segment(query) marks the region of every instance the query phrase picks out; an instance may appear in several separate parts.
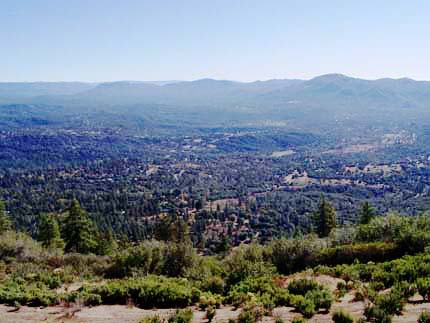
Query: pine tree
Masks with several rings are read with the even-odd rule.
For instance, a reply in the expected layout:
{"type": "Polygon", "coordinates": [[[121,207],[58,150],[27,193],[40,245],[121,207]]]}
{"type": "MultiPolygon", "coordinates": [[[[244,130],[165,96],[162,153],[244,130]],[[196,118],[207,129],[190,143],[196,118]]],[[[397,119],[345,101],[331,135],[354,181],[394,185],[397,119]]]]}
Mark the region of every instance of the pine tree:
{"type": "Polygon", "coordinates": [[[60,235],[60,231],[58,222],[55,216],[51,214],[46,214],[41,217],[39,224],[38,231],[38,240],[41,241],[43,246],[47,248],[57,249],[64,250],[64,242],[60,235]]]}
{"type": "Polygon", "coordinates": [[[101,255],[112,255],[115,250],[118,249],[118,244],[115,238],[111,229],[110,228],[107,232],[100,234],[98,246],[98,251],[97,253],[101,255]]]}
{"type": "Polygon", "coordinates": [[[154,235],[157,240],[160,240],[174,242],[190,242],[190,236],[188,223],[180,217],[170,215],[163,218],[158,224],[155,229],[154,235]]]}
{"type": "Polygon", "coordinates": [[[6,231],[10,230],[12,227],[11,221],[9,217],[6,212],[5,203],[2,201],[0,201],[0,234],[4,233],[6,231]]]}
{"type": "Polygon", "coordinates": [[[318,233],[320,237],[327,237],[330,233],[332,229],[336,227],[336,212],[334,208],[330,202],[326,200],[322,195],[320,204],[316,215],[317,219],[317,227],[318,233]]]}
{"type": "Polygon", "coordinates": [[[93,223],[85,210],[83,210],[77,200],[73,200],[68,212],[68,215],[65,219],[63,229],[63,236],[65,243],[65,248],[67,252],[91,253],[95,251],[97,247],[96,237],[97,237],[96,231],[93,223]]]}
{"type": "Polygon", "coordinates": [[[224,236],[223,236],[221,240],[219,245],[217,246],[216,251],[218,253],[227,253],[231,248],[231,243],[230,238],[226,235],[224,236]]]}
{"type": "Polygon", "coordinates": [[[177,218],[176,221],[171,224],[170,229],[170,236],[169,241],[180,243],[187,243],[191,242],[188,223],[181,218],[177,218]]]}
{"type": "Polygon", "coordinates": [[[375,211],[373,207],[370,203],[366,201],[366,202],[363,203],[359,214],[360,224],[368,224],[375,215],[375,211]]]}

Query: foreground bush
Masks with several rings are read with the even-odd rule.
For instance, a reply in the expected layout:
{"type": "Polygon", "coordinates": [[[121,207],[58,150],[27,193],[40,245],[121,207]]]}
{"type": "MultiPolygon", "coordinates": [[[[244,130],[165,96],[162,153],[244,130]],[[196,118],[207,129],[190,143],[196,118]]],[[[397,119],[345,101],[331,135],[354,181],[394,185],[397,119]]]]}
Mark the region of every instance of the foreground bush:
{"type": "Polygon", "coordinates": [[[227,302],[237,307],[249,301],[255,300],[263,305],[266,309],[270,310],[277,306],[284,306],[291,305],[291,298],[287,290],[276,285],[272,277],[266,277],[260,277],[254,278],[250,277],[232,287],[226,297],[226,302],[227,302]]]}
{"type": "Polygon", "coordinates": [[[159,315],[155,315],[153,316],[148,316],[143,318],[138,322],[141,323],[164,323],[165,319],[164,321],[159,315]]]}
{"type": "Polygon", "coordinates": [[[163,318],[158,315],[150,316],[145,317],[140,320],[139,323],[188,323],[192,320],[193,313],[191,309],[187,309],[183,310],[178,310],[173,314],[166,319],[163,318]]]}
{"type": "Polygon", "coordinates": [[[417,279],[417,288],[418,292],[423,298],[423,299],[428,301],[430,298],[430,279],[428,278],[421,278],[417,279]]]}
{"type": "Polygon", "coordinates": [[[161,274],[163,264],[162,260],[166,247],[164,243],[156,241],[147,241],[139,244],[139,245],[131,247],[117,253],[113,258],[113,263],[109,269],[108,274],[112,277],[121,278],[134,275],[132,274],[161,274]]]}
{"type": "Polygon", "coordinates": [[[370,306],[365,308],[364,315],[365,317],[368,322],[381,323],[391,323],[392,321],[392,316],[385,312],[380,308],[376,306],[370,306]]]}
{"type": "Polygon", "coordinates": [[[55,291],[51,290],[44,284],[39,282],[37,283],[28,283],[22,279],[13,279],[2,283],[0,286],[0,303],[11,305],[16,305],[16,304],[32,306],[45,306],[57,304],[59,301],[59,296],[55,291]]]}
{"type": "Polygon", "coordinates": [[[257,303],[253,302],[248,302],[244,307],[238,318],[237,323],[255,323],[260,321],[266,313],[266,312],[262,306],[257,303]]]}
{"type": "Polygon", "coordinates": [[[0,260],[10,261],[13,260],[29,262],[40,261],[46,253],[42,247],[41,244],[32,239],[31,237],[23,233],[19,233],[12,231],[6,231],[0,235],[0,260]]]}
{"type": "Polygon", "coordinates": [[[401,294],[397,290],[393,290],[387,294],[381,294],[377,296],[375,300],[375,304],[366,308],[364,314],[367,320],[373,322],[391,322],[392,315],[401,315],[404,305],[405,301],[401,294]]]}
{"type": "Polygon", "coordinates": [[[304,296],[307,292],[319,289],[322,287],[315,280],[307,279],[298,279],[291,281],[288,285],[288,290],[291,294],[298,295],[302,295],[304,296]]]}
{"type": "Polygon", "coordinates": [[[327,265],[332,266],[340,264],[351,264],[355,261],[366,263],[370,261],[379,262],[390,260],[397,258],[403,255],[403,254],[395,243],[376,242],[372,243],[356,243],[354,244],[337,246],[332,248],[326,248],[317,253],[312,261],[312,265],[327,265]]]}
{"type": "Polygon", "coordinates": [[[336,323],[353,323],[354,321],[350,314],[345,312],[342,310],[337,310],[337,311],[333,313],[332,318],[333,322],[336,323]]]}
{"type": "Polygon", "coordinates": [[[420,313],[419,317],[417,322],[420,323],[430,323],[430,312],[428,311],[424,311],[420,313]]]}
{"type": "Polygon", "coordinates": [[[272,263],[275,265],[279,273],[284,274],[289,274],[300,271],[314,263],[314,258],[320,249],[327,247],[327,241],[323,239],[320,239],[312,235],[299,239],[281,239],[273,241],[268,247],[272,263]]]}
{"type": "Polygon", "coordinates": [[[272,264],[267,261],[267,255],[265,255],[265,249],[262,245],[252,244],[248,245],[242,244],[237,248],[233,249],[230,253],[224,260],[224,267],[227,274],[227,284],[231,286],[249,277],[260,277],[273,275],[275,269],[272,264]]]}
{"type": "Polygon", "coordinates": [[[304,298],[299,298],[297,302],[295,307],[297,311],[301,313],[305,318],[310,318],[316,314],[317,310],[315,307],[315,304],[312,299],[306,298],[302,297],[304,298]]]}
{"type": "Polygon", "coordinates": [[[306,319],[300,317],[296,317],[290,322],[293,323],[305,323],[307,322],[306,319]]]}
{"type": "Polygon", "coordinates": [[[217,294],[213,294],[209,292],[204,292],[200,294],[199,302],[199,306],[201,309],[205,309],[209,307],[218,308],[222,305],[223,299],[222,295],[217,294]]]}
{"type": "Polygon", "coordinates": [[[291,305],[295,307],[305,318],[310,318],[320,310],[328,311],[331,307],[333,300],[332,296],[329,290],[324,287],[313,280],[307,279],[298,279],[290,282],[288,286],[288,290],[292,296],[290,298],[291,305]]]}
{"type": "Polygon", "coordinates": [[[81,288],[76,296],[83,295],[92,295],[90,296],[99,295],[103,304],[128,304],[130,301],[140,308],[168,308],[172,307],[176,308],[185,307],[197,301],[200,293],[196,290],[192,288],[191,284],[185,279],[168,278],[161,276],[150,276],[143,278],[116,280],[108,281],[105,285],[97,286],[85,286],[81,288]]]}
{"type": "Polygon", "coordinates": [[[176,310],[175,314],[171,315],[168,319],[168,323],[189,323],[191,320],[193,316],[193,314],[192,309],[184,309],[182,310],[176,310]]]}
{"type": "Polygon", "coordinates": [[[306,292],[305,298],[311,300],[314,304],[317,311],[322,309],[323,310],[327,312],[330,310],[333,300],[330,291],[324,288],[325,289],[318,289],[306,292]]]}

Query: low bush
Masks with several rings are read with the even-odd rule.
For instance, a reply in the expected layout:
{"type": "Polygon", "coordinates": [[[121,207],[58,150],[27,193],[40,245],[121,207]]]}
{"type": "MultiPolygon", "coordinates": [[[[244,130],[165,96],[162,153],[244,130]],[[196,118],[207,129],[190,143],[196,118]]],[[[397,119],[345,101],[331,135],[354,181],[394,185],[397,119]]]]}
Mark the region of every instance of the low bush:
{"type": "Polygon", "coordinates": [[[176,312],[168,318],[168,323],[190,323],[193,316],[193,312],[192,309],[188,308],[189,309],[180,309],[176,310],[176,312]]]}
{"type": "Polygon", "coordinates": [[[223,279],[219,276],[212,276],[214,277],[209,277],[202,282],[202,288],[204,291],[208,291],[215,294],[223,294],[225,289],[225,283],[223,279]]]}
{"type": "Polygon", "coordinates": [[[307,321],[307,320],[301,317],[296,317],[290,322],[293,323],[306,323],[307,321]]]}
{"type": "Polygon", "coordinates": [[[183,279],[168,278],[161,276],[147,276],[146,278],[134,279],[112,280],[101,286],[83,286],[77,293],[84,295],[99,295],[103,304],[127,304],[130,300],[137,306],[144,308],[151,308],[156,307],[160,308],[179,307],[185,307],[197,301],[200,293],[196,290],[192,288],[191,284],[187,280],[183,279]]]}
{"type": "Polygon", "coordinates": [[[47,253],[40,244],[31,238],[31,237],[23,233],[19,233],[12,231],[6,231],[0,235],[0,260],[10,261],[13,259],[23,262],[36,262],[42,260],[47,253]]]}
{"type": "Polygon", "coordinates": [[[248,302],[244,307],[238,318],[237,323],[255,323],[261,320],[262,318],[266,313],[266,312],[263,307],[259,304],[255,302],[248,302]]]}
{"type": "Polygon", "coordinates": [[[108,276],[113,277],[120,278],[132,276],[135,274],[161,274],[163,264],[162,261],[166,247],[164,243],[156,241],[145,241],[136,246],[131,247],[116,253],[113,258],[113,262],[108,271],[108,276]]]}
{"type": "Polygon", "coordinates": [[[341,298],[342,297],[348,292],[348,288],[346,283],[343,281],[341,281],[337,283],[336,290],[337,297],[341,298]]]}
{"type": "Polygon", "coordinates": [[[380,308],[380,307],[372,305],[374,306],[369,306],[365,308],[364,315],[366,319],[366,321],[370,322],[379,323],[391,323],[392,321],[392,315],[390,315],[380,308]]]}
{"type": "Polygon", "coordinates": [[[287,287],[289,292],[290,293],[296,295],[302,295],[304,296],[307,292],[315,290],[320,289],[323,287],[314,280],[308,279],[302,279],[297,279],[290,282],[287,287]]]}
{"type": "Polygon", "coordinates": [[[212,306],[208,306],[206,309],[206,317],[208,321],[208,322],[212,322],[212,321],[216,314],[216,308],[212,306]]]}
{"type": "Polygon", "coordinates": [[[24,280],[18,278],[5,281],[0,286],[0,303],[2,303],[14,306],[16,304],[32,306],[45,306],[57,304],[59,301],[59,295],[55,291],[51,290],[45,285],[39,282],[35,283],[28,283],[24,280]]]}
{"type": "Polygon", "coordinates": [[[246,245],[242,244],[237,248],[233,249],[224,260],[223,262],[227,276],[226,280],[228,287],[232,286],[248,278],[248,277],[255,278],[274,275],[275,270],[274,266],[268,262],[268,256],[265,255],[266,250],[263,246],[255,244],[246,245]]]}
{"type": "Polygon", "coordinates": [[[315,306],[315,310],[317,311],[321,309],[328,312],[331,307],[333,300],[330,291],[324,288],[325,289],[317,289],[309,291],[306,293],[305,298],[308,299],[312,300],[315,306]]]}
{"type": "Polygon", "coordinates": [[[323,286],[317,283],[316,281],[308,279],[298,279],[291,281],[288,285],[288,290],[290,294],[289,299],[290,305],[294,306],[296,310],[303,314],[307,318],[312,317],[315,313],[321,309],[328,311],[332,305],[333,299],[330,291],[323,286]]]}
{"type": "Polygon", "coordinates": [[[290,296],[287,290],[276,285],[271,277],[265,276],[256,278],[250,277],[233,286],[232,287],[226,297],[226,302],[238,307],[239,306],[249,301],[255,300],[262,304],[267,309],[272,309],[276,306],[284,306],[290,304],[290,296]]]}
{"type": "Polygon", "coordinates": [[[275,319],[275,323],[285,323],[285,322],[280,316],[276,316],[275,319]]]}
{"type": "Polygon", "coordinates": [[[175,310],[177,311],[166,319],[158,315],[151,316],[147,316],[143,318],[138,322],[141,323],[190,323],[191,319],[192,319],[193,313],[191,309],[182,309],[178,310],[175,310]]]}
{"type": "Polygon", "coordinates": [[[305,298],[303,297],[296,305],[296,310],[302,314],[305,318],[310,318],[315,315],[317,310],[316,311],[315,305],[312,299],[305,298]]]}
{"type": "Polygon", "coordinates": [[[430,323],[430,312],[428,311],[424,311],[420,313],[419,317],[417,322],[420,323],[430,323]]]}
{"type": "Polygon", "coordinates": [[[430,300],[430,279],[428,278],[418,278],[416,284],[418,292],[423,298],[425,300],[430,300]]]}
{"type": "Polygon", "coordinates": [[[334,312],[332,316],[332,319],[334,323],[353,323],[354,321],[351,315],[348,313],[342,310],[338,310],[334,312]]]}
{"type": "Polygon", "coordinates": [[[140,323],[164,323],[165,321],[160,316],[156,315],[152,316],[147,316],[143,318],[138,322],[140,323]]]}
{"type": "Polygon", "coordinates": [[[380,308],[386,313],[389,315],[401,315],[404,306],[404,302],[405,302],[402,296],[396,291],[392,291],[386,294],[382,294],[377,297],[375,304],[380,308]]]}
{"type": "Polygon", "coordinates": [[[207,307],[220,308],[221,305],[223,301],[223,297],[221,295],[217,294],[213,294],[209,292],[204,292],[200,294],[199,303],[199,307],[202,309],[206,309],[207,307]]]}
{"type": "Polygon", "coordinates": [[[403,255],[395,243],[376,242],[372,243],[358,243],[338,246],[331,248],[327,248],[323,249],[318,253],[313,261],[313,265],[325,265],[334,266],[340,264],[351,264],[355,261],[366,263],[370,261],[379,262],[395,259],[403,255]]]}

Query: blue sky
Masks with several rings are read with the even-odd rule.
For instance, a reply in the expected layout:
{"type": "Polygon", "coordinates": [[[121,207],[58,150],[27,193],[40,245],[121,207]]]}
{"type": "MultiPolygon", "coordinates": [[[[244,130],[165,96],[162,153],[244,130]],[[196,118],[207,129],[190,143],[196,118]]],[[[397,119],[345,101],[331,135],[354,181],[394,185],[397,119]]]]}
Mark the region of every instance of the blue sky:
{"type": "Polygon", "coordinates": [[[260,79],[283,78],[309,78],[322,74],[335,72],[363,78],[404,77],[430,80],[430,1],[410,1],[387,0],[359,1],[347,0],[339,1],[321,0],[317,1],[259,0],[176,0],[131,1],[125,0],[0,0],[0,81],[69,81],[158,80],[189,80],[207,77],[248,81],[260,79]]]}

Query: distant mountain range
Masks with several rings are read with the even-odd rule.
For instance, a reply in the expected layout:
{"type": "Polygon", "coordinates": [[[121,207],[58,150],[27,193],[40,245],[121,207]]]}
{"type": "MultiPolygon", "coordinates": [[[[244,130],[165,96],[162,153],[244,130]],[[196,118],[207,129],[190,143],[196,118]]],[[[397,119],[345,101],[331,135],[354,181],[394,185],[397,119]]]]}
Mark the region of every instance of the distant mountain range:
{"type": "Polygon", "coordinates": [[[127,81],[99,83],[64,82],[0,83],[0,104],[11,104],[60,106],[67,111],[74,111],[78,113],[100,111],[140,116],[147,119],[167,118],[173,123],[178,115],[193,114],[191,122],[226,121],[252,123],[263,119],[278,120],[295,120],[301,123],[304,119],[315,122],[358,121],[369,118],[376,122],[410,122],[430,120],[430,81],[415,81],[407,78],[393,79],[364,80],[339,74],[327,74],[308,80],[283,79],[251,82],[247,83],[223,80],[204,79],[193,81],[173,81],[149,82],[127,81]]]}
{"type": "Polygon", "coordinates": [[[297,101],[310,103],[338,101],[345,104],[354,103],[369,105],[383,105],[392,104],[408,106],[418,106],[427,105],[430,100],[430,82],[424,81],[415,81],[411,79],[390,79],[366,80],[349,77],[339,74],[326,74],[307,81],[284,79],[252,82],[248,83],[222,80],[204,79],[193,81],[164,81],[152,82],[126,81],[99,83],[61,82],[0,83],[0,100],[4,103],[40,103],[63,104],[83,103],[88,104],[100,103],[107,104],[136,104],[140,103],[161,104],[170,104],[205,105],[227,103],[249,103],[270,101],[279,104],[297,101]]]}

